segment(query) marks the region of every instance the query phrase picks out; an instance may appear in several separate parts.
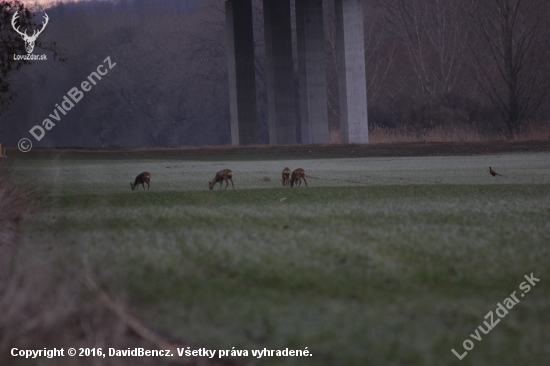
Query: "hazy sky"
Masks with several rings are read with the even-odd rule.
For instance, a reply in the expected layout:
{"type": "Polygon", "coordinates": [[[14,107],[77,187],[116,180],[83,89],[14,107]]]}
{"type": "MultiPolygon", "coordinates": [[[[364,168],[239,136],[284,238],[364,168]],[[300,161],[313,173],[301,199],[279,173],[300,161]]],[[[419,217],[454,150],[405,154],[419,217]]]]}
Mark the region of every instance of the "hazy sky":
{"type": "Polygon", "coordinates": [[[32,5],[37,3],[41,5],[47,5],[58,2],[70,2],[83,1],[87,1],[85,0],[22,0],[23,2],[27,4],[32,5]]]}
{"type": "Polygon", "coordinates": [[[67,2],[82,1],[86,1],[84,0],[23,0],[23,2],[30,4],[38,3],[41,4],[46,4],[53,3],[61,1],[62,2],[67,2]]]}

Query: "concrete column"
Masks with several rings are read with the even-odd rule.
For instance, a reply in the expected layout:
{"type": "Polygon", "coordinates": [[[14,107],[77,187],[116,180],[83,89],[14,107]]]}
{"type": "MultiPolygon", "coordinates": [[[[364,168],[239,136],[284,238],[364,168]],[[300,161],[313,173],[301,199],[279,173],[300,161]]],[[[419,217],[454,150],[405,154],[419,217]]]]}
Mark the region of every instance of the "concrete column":
{"type": "Polygon", "coordinates": [[[305,35],[304,12],[303,8],[304,4],[304,0],[296,0],[295,3],[296,25],[297,41],[297,57],[298,67],[299,89],[299,103],[300,109],[299,113],[300,119],[300,142],[303,144],[310,144],[309,133],[309,117],[308,112],[309,110],[307,100],[307,78],[305,56],[305,35]]]}
{"type": "Polygon", "coordinates": [[[365,62],[364,45],[363,20],[362,0],[335,0],[336,28],[336,38],[338,46],[338,64],[340,107],[340,124],[342,141],[346,143],[368,143],[368,131],[365,62]]]}
{"type": "Polygon", "coordinates": [[[293,66],[292,53],[291,23],[290,0],[263,0],[265,36],[267,77],[268,115],[270,144],[293,144],[297,143],[296,132],[296,119],[294,97],[293,66]]]}
{"type": "Polygon", "coordinates": [[[315,144],[322,143],[328,143],[328,122],[325,62],[323,17],[322,0],[296,0],[297,41],[298,51],[298,65],[300,88],[300,101],[301,135],[303,144],[311,143],[315,144]]]}
{"type": "Polygon", "coordinates": [[[257,143],[257,121],[255,75],[252,7],[251,0],[227,0],[225,4],[228,41],[228,63],[230,106],[231,132],[232,145],[244,145],[257,143]]]}

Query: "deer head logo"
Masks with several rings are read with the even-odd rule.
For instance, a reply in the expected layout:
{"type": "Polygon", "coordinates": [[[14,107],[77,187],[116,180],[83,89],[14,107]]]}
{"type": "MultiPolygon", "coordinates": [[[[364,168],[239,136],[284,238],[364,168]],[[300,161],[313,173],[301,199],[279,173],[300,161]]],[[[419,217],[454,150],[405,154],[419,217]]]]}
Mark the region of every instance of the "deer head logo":
{"type": "Polygon", "coordinates": [[[15,22],[18,18],[17,11],[13,15],[11,24],[15,31],[20,34],[25,43],[25,48],[28,54],[32,53],[34,48],[37,37],[42,33],[49,21],[49,18],[46,13],[44,16],[45,20],[42,24],[42,28],[40,31],[34,30],[33,34],[30,36],[27,35],[27,29],[24,33],[19,31],[19,27],[16,27],[15,22]]]}

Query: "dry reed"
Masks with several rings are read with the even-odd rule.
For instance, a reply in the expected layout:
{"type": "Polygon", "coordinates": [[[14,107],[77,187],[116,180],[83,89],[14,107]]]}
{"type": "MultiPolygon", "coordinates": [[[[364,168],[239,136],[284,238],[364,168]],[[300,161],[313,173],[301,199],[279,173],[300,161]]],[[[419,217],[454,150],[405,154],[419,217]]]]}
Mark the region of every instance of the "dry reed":
{"type": "MultiPolygon", "coordinates": [[[[438,142],[470,142],[493,141],[537,141],[550,139],[550,122],[536,121],[527,121],[522,127],[521,131],[511,139],[506,137],[503,133],[490,129],[483,129],[472,125],[460,126],[437,126],[429,128],[420,128],[408,125],[400,127],[393,127],[393,128],[376,125],[369,131],[369,143],[381,144],[386,143],[438,142]]],[[[331,129],[329,132],[329,144],[341,144],[342,141],[339,129],[331,129]]]]}
{"type": "Polygon", "coordinates": [[[393,128],[375,126],[369,134],[369,143],[376,143],[422,142],[468,142],[491,141],[522,141],[545,140],[550,139],[550,123],[539,121],[529,121],[523,125],[522,131],[511,139],[505,137],[503,133],[492,131],[485,131],[474,126],[438,126],[431,128],[415,128],[408,126],[393,128]]]}

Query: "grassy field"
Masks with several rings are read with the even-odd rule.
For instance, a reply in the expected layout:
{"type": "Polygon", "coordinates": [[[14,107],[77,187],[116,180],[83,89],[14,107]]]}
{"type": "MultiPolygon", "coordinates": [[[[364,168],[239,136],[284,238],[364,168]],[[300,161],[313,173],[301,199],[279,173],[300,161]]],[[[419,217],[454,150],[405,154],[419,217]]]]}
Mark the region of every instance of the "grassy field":
{"type": "Polygon", "coordinates": [[[194,159],[158,154],[145,160],[127,156],[105,159],[78,154],[60,157],[16,159],[15,175],[29,179],[32,185],[47,187],[40,197],[43,206],[21,224],[26,239],[51,247],[70,258],[85,257],[105,290],[113,297],[125,301],[131,313],[162,334],[211,349],[310,349],[312,357],[242,359],[262,365],[547,365],[550,351],[550,153],[538,153],[461,156],[259,160],[234,157],[225,162],[219,155],[194,159]],[[491,332],[478,341],[469,335],[515,290],[520,300],[491,332]],[[284,166],[306,169],[309,188],[281,188],[280,173],[284,166]],[[235,190],[209,191],[207,183],[217,171],[227,167],[234,171],[235,190]],[[130,191],[128,183],[143,170],[152,174],[151,191],[130,191]],[[523,298],[519,286],[531,272],[541,281],[523,298]],[[465,339],[470,339],[475,346],[461,362],[450,350],[462,353],[465,339]],[[490,177],[489,165],[505,177],[490,177]]]}

